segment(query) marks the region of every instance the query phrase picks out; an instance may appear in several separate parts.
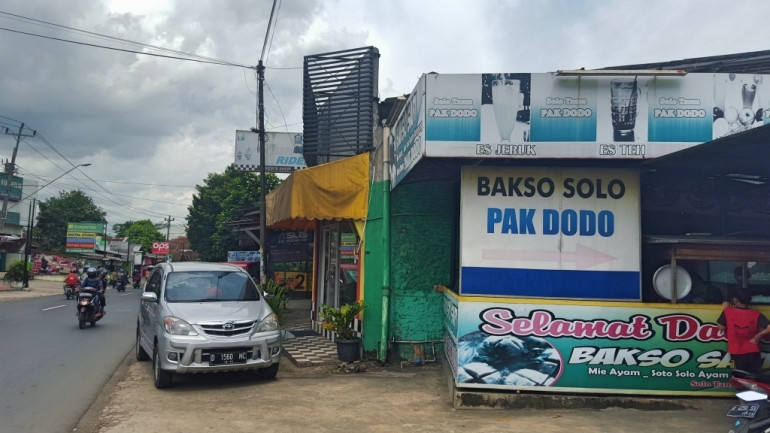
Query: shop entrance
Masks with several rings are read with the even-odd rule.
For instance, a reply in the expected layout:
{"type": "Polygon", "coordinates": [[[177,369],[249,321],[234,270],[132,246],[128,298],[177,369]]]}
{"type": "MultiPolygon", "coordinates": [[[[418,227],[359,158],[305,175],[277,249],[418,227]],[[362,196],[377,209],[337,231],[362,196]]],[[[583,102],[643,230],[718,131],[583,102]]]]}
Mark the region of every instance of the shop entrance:
{"type": "Polygon", "coordinates": [[[317,311],[321,310],[322,304],[337,308],[343,305],[354,303],[358,298],[358,277],[359,273],[358,252],[359,238],[351,221],[335,221],[321,224],[321,241],[319,255],[319,264],[317,278],[319,289],[317,301],[317,311]]]}

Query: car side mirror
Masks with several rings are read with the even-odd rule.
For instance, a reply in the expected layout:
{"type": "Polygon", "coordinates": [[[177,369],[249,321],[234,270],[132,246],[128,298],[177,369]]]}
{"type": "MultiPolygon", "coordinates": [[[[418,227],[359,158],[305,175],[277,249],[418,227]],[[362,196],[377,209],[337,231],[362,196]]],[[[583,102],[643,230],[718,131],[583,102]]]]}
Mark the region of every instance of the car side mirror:
{"type": "Polygon", "coordinates": [[[152,302],[157,302],[158,299],[156,294],[153,292],[143,292],[141,296],[141,301],[152,302]]]}

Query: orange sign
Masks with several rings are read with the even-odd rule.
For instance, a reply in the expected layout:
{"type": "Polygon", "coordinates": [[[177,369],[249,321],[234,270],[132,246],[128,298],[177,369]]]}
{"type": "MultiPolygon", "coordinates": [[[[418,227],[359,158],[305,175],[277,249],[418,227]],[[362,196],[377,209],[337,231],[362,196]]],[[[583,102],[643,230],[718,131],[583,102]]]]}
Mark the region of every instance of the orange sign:
{"type": "Polygon", "coordinates": [[[274,281],[279,285],[285,285],[286,288],[292,291],[308,291],[311,284],[309,277],[309,273],[299,272],[274,272],[274,281]]]}

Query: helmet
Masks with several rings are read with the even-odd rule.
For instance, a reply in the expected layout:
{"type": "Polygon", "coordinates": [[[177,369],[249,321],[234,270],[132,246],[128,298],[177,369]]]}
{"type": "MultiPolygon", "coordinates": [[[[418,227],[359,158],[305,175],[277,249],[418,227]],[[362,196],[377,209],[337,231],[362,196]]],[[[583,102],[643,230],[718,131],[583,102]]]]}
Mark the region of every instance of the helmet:
{"type": "Polygon", "coordinates": [[[96,278],[97,276],[97,271],[95,268],[91,267],[92,268],[88,268],[87,273],[88,277],[91,278],[96,278]]]}

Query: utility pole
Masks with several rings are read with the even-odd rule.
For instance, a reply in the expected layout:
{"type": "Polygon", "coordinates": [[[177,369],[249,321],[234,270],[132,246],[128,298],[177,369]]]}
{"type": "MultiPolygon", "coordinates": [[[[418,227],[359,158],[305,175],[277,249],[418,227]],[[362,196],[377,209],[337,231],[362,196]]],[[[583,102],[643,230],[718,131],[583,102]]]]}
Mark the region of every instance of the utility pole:
{"type": "Polygon", "coordinates": [[[35,214],[36,208],[36,198],[31,201],[28,215],[27,236],[25,247],[24,271],[23,282],[23,287],[28,289],[29,275],[29,258],[31,253],[32,231],[34,223],[35,214]]]}
{"type": "MultiPolygon", "coordinates": [[[[170,243],[170,226],[172,221],[174,221],[174,217],[173,219],[170,214],[169,216],[166,220],[165,218],[164,221],[167,221],[167,232],[166,241],[170,243]]],[[[169,251],[167,255],[166,262],[170,262],[169,258],[171,253],[170,250],[170,244],[169,247],[169,251]]]]}
{"type": "Polygon", "coordinates": [[[267,271],[266,266],[267,252],[266,200],[265,147],[264,105],[263,90],[264,92],[264,76],[265,68],[261,59],[257,65],[258,88],[258,125],[260,161],[260,243],[261,250],[260,259],[260,280],[262,284],[266,284],[267,280],[266,275],[267,271]]]}
{"type": "Polygon", "coordinates": [[[13,133],[7,128],[5,128],[5,134],[15,136],[16,138],[16,144],[12,156],[11,162],[5,164],[6,181],[5,190],[5,194],[3,200],[2,213],[0,216],[0,230],[4,229],[6,218],[7,220],[7,209],[13,176],[16,170],[15,166],[15,162],[20,142],[23,137],[33,137],[37,134],[34,130],[32,134],[23,134],[24,124],[23,122],[19,128],[19,133],[13,133]]]}

